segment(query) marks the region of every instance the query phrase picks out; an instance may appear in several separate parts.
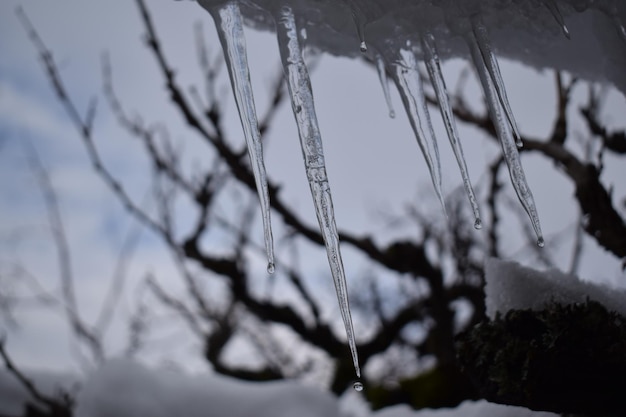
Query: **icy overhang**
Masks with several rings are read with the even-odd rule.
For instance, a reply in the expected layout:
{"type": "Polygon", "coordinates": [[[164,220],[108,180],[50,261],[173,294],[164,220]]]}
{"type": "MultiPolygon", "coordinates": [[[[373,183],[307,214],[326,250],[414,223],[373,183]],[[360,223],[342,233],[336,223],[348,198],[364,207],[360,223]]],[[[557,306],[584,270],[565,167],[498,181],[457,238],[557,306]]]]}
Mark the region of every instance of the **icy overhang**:
{"type": "MultiPolygon", "coordinates": [[[[609,82],[626,93],[626,37],[621,22],[626,22],[626,1],[614,0],[290,0],[246,0],[239,2],[247,25],[262,30],[274,30],[272,11],[286,4],[292,6],[301,28],[306,30],[307,45],[331,54],[343,56],[359,56],[359,25],[368,48],[367,56],[372,57],[409,40],[416,40],[426,31],[434,33],[442,59],[454,57],[469,58],[469,52],[462,35],[469,30],[468,16],[480,15],[489,31],[498,56],[509,58],[539,69],[549,68],[563,70],[585,79],[593,81],[609,82]],[[569,31],[570,39],[563,35],[562,21],[569,31]]],[[[204,0],[202,4],[220,4],[224,0],[204,0]]]]}

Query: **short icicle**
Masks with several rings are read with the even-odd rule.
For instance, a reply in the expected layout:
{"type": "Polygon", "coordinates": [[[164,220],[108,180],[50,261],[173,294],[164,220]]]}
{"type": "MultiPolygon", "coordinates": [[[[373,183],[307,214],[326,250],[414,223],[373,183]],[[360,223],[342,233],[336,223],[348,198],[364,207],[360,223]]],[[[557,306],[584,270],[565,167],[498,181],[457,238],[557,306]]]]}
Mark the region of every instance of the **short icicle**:
{"type": "Polygon", "coordinates": [[[472,43],[476,42],[479,48],[480,54],[484,63],[481,67],[488,73],[491,78],[492,82],[496,89],[497,95],[505,112],[506,117],[511,125],[517,146],[522,147],[521,137],[512,111],[509,102],[497,59],[492,48],[487,29],[479,15],[475,15],[471,17],[472,29],[472,33],[469,37],[468,42],[472,43]]]}
{"type": "Polygon", "coordinates": [[[550,12],[561,28],[564,35],[567,39],[571,39],[570,33],[565,23],[564,19],[558,6],[554,0],[543,0],[543,3],[550,12]]]}
{"type": "Polygon", "coordinates": [[[449,99],[442,71],[434,37],[432,33],[426,32],[422,37],[422,44],[426,67],[438,101],[440,110],[451,146],[452,146],[462,176],[464,187],[471,205],[475,221],[475,226],[478,230],[482,224],[478,204],[469,176],[466,162],[456,125],[452,108],[449,99]]]}
{"type": "Polygon", "coordinates": [[[362,53],[367,53],[368,49],[365,39],[364,28],[365,25],[364,20],[365,18],[361,10],[358,2],[354,0],[341,0],[349,7],[357,32],[360,44],[359,43],[359,48],[362,53]]]}
{"type": "Polygon", "coordinates": [[[356,374],[360,379],[360,370],[349,303],[347,286],[339,243],[338,233],[336,227],[331,192],[327,177],[321,137],[316,116],[309,75],[302,54],[295,18],[291,7],[285,5],[276,12],[276,29],[281,58],[291,100],[293,112],[297,122],[307,177],[314,202],[315,209],[325,245],[341,313],[345,328],[356,374]]]}
{"type": "Polygon", "coordinates": [[[622,41],[626,42],[626,28],[617,15],[613,15],[612,18],[614,24],[622,41]]]}
{"type": "Polygon", "coordinates": [[[379,78],[383,91],[386,102],[388,109],[390,118],[395,118],[395,111],[391,99],[388,80],[386,72],[384,60],[381,55],[376,55],[376,66],[379,78]]]}
{"type": "Polygon", "coordinates": [[[212,1],[200,0],[199,3],[210,12],[214,20],[223,51],[246,142],[261,206],[265,245],[268,259],[267,271],[272,274],[275,268],[274,263],[273,235],[271,225],[269,191],[263,157],[263,152],[247,60],[246,45],[243,30],[243,23],[238,4],[234,2],[229,2],[216,5],[212,1]]]}
{"type": "Polygon", "coordinates": [[[422,83],[414,53],[407,49],[400,49],[399,56],[393,64],[391,73],[397,87],[410,122],[419,145],[427,165],[436,194],[445,214],[446,210],[443,193],[441,167],[438,148],[423,89],[422,83]],[[426,130],[422,125],[426,124],[426,130]]]}
{"type": "Polygon", "coordinates": [[[510,125],[507,120],[504,109],[498,96],[495,84],[489,75],[485,67],[485,63],[481,55],[480,49],[476,42],[470,42],[469,45],[472,58],[477,70],[487,101],[490,115],[493,121],[499,139],[501,144],[513,186],[522,205],[526,211],[531,221],[532,226],[537,236],[537,245],[543,248],[544,242],[539,219],[533,196],[525,177],[518,150],[513,137],[510,125]]]}

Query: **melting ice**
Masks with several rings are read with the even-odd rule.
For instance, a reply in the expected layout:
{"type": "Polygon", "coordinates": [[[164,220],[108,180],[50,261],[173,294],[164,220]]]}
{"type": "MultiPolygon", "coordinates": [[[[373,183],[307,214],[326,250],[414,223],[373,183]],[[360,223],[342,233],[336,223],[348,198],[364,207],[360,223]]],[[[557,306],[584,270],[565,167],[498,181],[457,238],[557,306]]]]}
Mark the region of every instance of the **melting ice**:
{"type": "MultiPolygon", "coordinates": [[[[445,211],[438,147],[424,95],[418,61],[423,60],[435,92],[450,144],[456,157],[477,229],[481,224],[478,204],[473,190],[441,69],[439,45],[444,44],[445,57],[458,56],[470,58],[476,68],[508,167],[512,183],[536,233],[539,247],[544,244],[537,210],[522,167],[517,147],[521,146],[521,136],[510,105],[494,49],[526,61],[530,49],[538,58],[534,65],[555,67],[613,81],[622,91],[626,91],[624,42],[626,38],[626,3],[622,0],[462,0],[296,0],[197,0],[214,18],[224,54],[250,157],[261,206],[269,273],[274,269],[269,196],[261,142],[247,61],[241,7],[247,17],[254,17],[255,26],[275,30],[301,144],[305,167],[320,228],[325,244],[332,275],[356,373],[360,376],[356,345],[348,299],[348,294],[323,152],[308,72],[302,57],[298,26],[307,32],[307,44],[325,49],[337,55],[354,56],[364,54],[376,64],[390,116],[394,115],[387,83],[387,73],[395,83],[428,168],[435,191],[445,211]],[[589,36],[585,31],[602,40],[596,47],[580,50],[574,43],[574,36],[589,36]],[[509,36],[498,36],[495,47],[490,32],[508,30],[509,36]],[[594,8],[608,25],[597,25],[598,14],[587,13],[594,8]],[[578,25],[579,34],[566,24],[570,18],[578,25]]],[[[363,389],[362,382],[353,385],[356,390],[363,389]]]]}

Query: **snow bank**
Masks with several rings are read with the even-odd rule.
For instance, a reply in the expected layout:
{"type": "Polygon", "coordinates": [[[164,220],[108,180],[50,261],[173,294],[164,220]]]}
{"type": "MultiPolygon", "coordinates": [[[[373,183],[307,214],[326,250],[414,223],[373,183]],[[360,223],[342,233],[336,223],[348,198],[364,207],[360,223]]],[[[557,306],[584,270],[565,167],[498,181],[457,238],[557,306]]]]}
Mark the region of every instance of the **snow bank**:
{"type": "Polygon", "coordinates": [[[292,382],[250,383],[213,375],[191,376],[169,370],[152,370],[130,360],[117,359],[107,363],[90,377],[79,394],[76,417],[173,417],[177,416],[194,417],[243,417],[252,416],[293,417],[335,417],[340,415],[338,402],[332,395],[313,388],[305,388],[292,382]]]}
{"type": "Polygon", "coordinates": [[[456,408],[452,409],[428,410],[422,410],[418,412],[409,408],[408,406],[397,406],[386,409],[372,415],[372,417],[555,417],[559,415],[553,413],[533,411],[522,407],[509,406],[491,403],[482,400],[480,401],[468,401],[464,402],[456,408]]]}
{"type": "Polygon", "coordinates": [[[610,311],[615,311],[626,317],[626,291],[613,288],[600,284],[582,281],[578,277],[566,274],[556,270],[551,270],[543,272],[522,266],[517,263],[491,258],[485,263],[486,297],[486,313],[492,320],[498,311],[503,314],[512,309],[542,309],[547,302],[553,300],[561,304],[582,303],[588,298],[601,303],[610,311]]]}

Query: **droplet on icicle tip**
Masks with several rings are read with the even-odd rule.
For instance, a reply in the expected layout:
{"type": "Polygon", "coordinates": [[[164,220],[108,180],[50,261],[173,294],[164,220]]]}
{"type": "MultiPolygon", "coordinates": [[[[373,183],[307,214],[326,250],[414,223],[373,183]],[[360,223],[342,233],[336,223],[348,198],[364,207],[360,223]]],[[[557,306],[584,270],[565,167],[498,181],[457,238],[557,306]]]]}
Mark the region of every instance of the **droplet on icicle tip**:
{"type": "Polygon", "coordinates": [[[515,139],[515,141],[517,148],[523,148],[523,142],[519,136],[516,136],[515,139]]]}
{"type": "Polygon", "coordinates": [[[269,262],[267,266],[267,270],[268,274],[273,274],[275,271],[275,264],[273,262],[269,262]]]}
{"type": "Polygon", "coordinates": [[[356,381],[353,385],[354,390],[358,392],[362,392],[364,390],[364,386],[362,382],[358,381],[356,381]]]}
{"type": "Polygon", "coordinates": [[[361,41],[360,46],[360,51],[363,53],[367,52],[367,48],[368,49],[365,41],[361,41]]]}
{"type": "Polygon", "coordinates": [[[543,248],[545,246],[545,242],[543,237],[539,237],[537,241],[537,246],[541,248],[543,248]]]}
{"type": "Polygon", "coordinates": [[[477,230],[481,230],[482,228],[482,222],[480,218],[477,218],[474,223],[474,228],[477,230]]]}
{"type": "Polygon", "coordinates": [[[389,117],[393,119],[394,118],[396,117],[396,114],[394,110],[393,109],[389,111],[389,117]]]}

